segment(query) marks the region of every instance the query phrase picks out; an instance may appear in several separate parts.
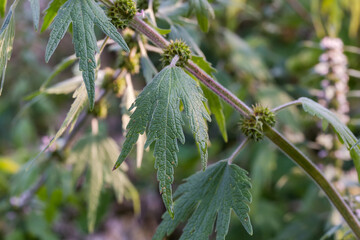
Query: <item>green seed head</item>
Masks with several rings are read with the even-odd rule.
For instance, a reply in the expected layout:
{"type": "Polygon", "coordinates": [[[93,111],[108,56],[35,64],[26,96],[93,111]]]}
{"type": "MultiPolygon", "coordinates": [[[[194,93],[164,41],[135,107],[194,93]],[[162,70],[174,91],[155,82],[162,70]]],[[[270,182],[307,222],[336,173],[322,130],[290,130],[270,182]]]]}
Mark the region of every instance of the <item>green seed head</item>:
{"type": "Polygon", "coordinates": [[[100,119],[105,119],[107,117],[109,105],[107,101],[106,100],[102,100],[96,104],[95,105],[93,110],[92,113],[94,116],[100,119]]]}
{"type": "Polygon", "coordinates": [[[169,45],[165,48],[161,59],[163,66],[166,66],[170,64],[173,58],[177,55],[179,56],[179,59],[176,65],[177,66],[184,67],[187,62],[190,58],[191,56],[191,52],[189,47],[186,43],[181,40],[176,40],[175,42],[171,40],[169,45]]]}
{"type": "Polygon", "coordinates": [[[127,27],[129,23],[134,17],[135,16],[137,11],[135,2],[132,0],[117,0],[113,3],[115,4],[109,8],[107,14],[113,24],[118,28],[123,29],[127,27]]]}
{"type": "MultiPolygon", "coordinates": [[[[137,2],[137,6],[139,10],[145,10],[149,8],[149,0],[138,0],[137,2]]],[[[153,3],[153,9],[154,13],[157,13],[158,10],[160,5],[160,1],[158,0],[154,0],[153,3]]]]}
{"type": "Polygon", "coordinates": [[[117,97],[121,97],[124,93],[126,88],[126,81],[124,77],[120,77],[115,80],[114,81],[112,85],[112,89],[114,93],[115,93],[117,97]]]}
{"type": "Polygon", "coordinates": [[[123,67],[125,67],[131,74],[135,74],[139,73],[140,69],[140,54],[138,53],[131,56],[129,56],[125,58],[123,63],[124,63],[123,67]]]}
{"type": "Polygon", "coordinates": [[[136,46],[137,46],[137,42],[135,32],[129,28],[127,28],[122,31],[122,35],[126,43],[130,49],[131,49],[136,46]]]}
{"type": "Polygon", "coordinates": [[[253,113],[249,118],[245,118],[241,120],[240,124],[240,128],[244,135],[248,137],[253,140],[258,141],[262,140],[264,136],[263,129],[264,124],[267,124],[272,127],[274,126],[276,122],[274,113],[268,108],[257,104],[257,105],[253,106],[253,113]]]}
{"type": "Polygon", "coordinates": [[[276,121],[275,119],[275,115],[268,107],[264,107],[258,104],[256,104],[253,108],[254,116],[258,118],[261,122],[266,123],[270,126],[272,127],[275,126],[276,121]]]}

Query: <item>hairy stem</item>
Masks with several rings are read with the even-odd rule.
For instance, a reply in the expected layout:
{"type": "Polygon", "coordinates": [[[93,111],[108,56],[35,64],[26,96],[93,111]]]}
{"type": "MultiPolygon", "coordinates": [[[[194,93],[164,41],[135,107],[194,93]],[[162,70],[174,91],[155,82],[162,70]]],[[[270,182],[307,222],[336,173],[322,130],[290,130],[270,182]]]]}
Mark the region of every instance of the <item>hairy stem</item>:
{"type": "Polygon", "coordinates": [[[348,205],[344,201],[341,196],[334,187],[325,177],[318,168],[314,165],[310,159],[306,156],[297,148],[286,139],[278,132],[274,129],[265,124],[264,129],[265,135],[299,166],[312,178],[325,193],[330,201],[340,213],[345,220],[356,236],[360,239],[360,223],[348,205]]]}
{"type": "MultiPolygon", "coordinates": [[[[245,117],[247,117],[253,112],[250,108],[227,89],[217,82],[194,63],[189,60],[185,67],[185,68],[196,77],[204,84],[224,100],[239,112],[245,117]]],[[[131,27],[147,36],[152,42],[161,48],[165,48],[169,43],[168,41],[155,30],[143,21],[135,16],[130,25],[131,27]]]]}
{"type": "MultiPolygon", "coordinates": [[[[279,133],[274,129],[266,125],[265,124],[264,131],[267,137],[273,142],[309,175],[327,195],[330,201],[336,207],[356,236],[360,239],[360,224],[356,217],[343,200],[341,196],[337,191],[312,162],[299,150],[279,133]]],[[[250,108],[227,89],[217,82],[191,61],[189,61],[185,68],[203,83],[245,117],[247,117],[253,112],[250,108]]],[[[136,17],[131,22],[131,27],[147,36],[152,42],[161,48],[165,48],[169,43],[166,39],[143,21],[136,17]]],[[[296,101],[280,106],[273,110],[278,111],[288,106],[299,104],[296,101]]]]}

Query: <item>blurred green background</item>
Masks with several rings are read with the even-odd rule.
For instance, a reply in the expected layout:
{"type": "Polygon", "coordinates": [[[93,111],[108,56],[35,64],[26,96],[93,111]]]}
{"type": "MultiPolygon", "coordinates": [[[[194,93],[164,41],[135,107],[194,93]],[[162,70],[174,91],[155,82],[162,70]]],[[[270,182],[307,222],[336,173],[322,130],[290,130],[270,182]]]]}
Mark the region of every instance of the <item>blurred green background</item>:
{"type": "MultiPolygon", "coordinates": [[[[16,31],[13,54],[7,70],[3,94],[0,99],[0,239],[133,239],[137,240],[150,239],[161,219],[161,215],[165,210],[158,190],[152,150],[145,151],[141,167],[137,169],[135,149],[127,161],[127,169],[123,169],[124,180],[118,186],[111,176],[112,163],[116,161],[116,154],[124,139],[122,126],[124,107],[119,107],[123,97],[107,96],[107,117],[98,119],[100,136],[94,140],[91,136],[91,119],[87,120],[70,148],[65,152],[57,152],[68,133],[56,143],[50,152],[43,153],[30,167],[26,164],[38,154],[60,127],[73,101],[71,94],[42,94],[34,100],[27,100],[26,96],[36,92],[61,60],[73,54],[73,47],[68,33],[48,65],[43,59],[49,32],[40,33],[33,30],[28,2],[21,2],[16,14],[16,31]],[[89,192],[95,183],[91,183],[92,168],[104,168],[104,184],[100,184],[101,196],[92,196],[89,192]],[[98,201],[94,232],[89,234],[87,218],[89,201],[98,201]],[[110,140],[112,148],[100,149],[96,159],[85,145],[92,141],[96,147],[110,140]],[[101,157],[102,151],[108,151],[108,158],[101,157]]],[[[215,11],[215,19],[211,20],[208,34],[199,30],[185,0],[176,5],[174,0],[161,1],[157,22],[160,28],[166,29],[170,27],[168,19],[174,22],[169,36],[173,38],[181,37],[190,44],[194,53],[203,54],[217,71],[215,75],[217,80],[249,105],[259,102],[269,107],[274,107],[303,96],[322,102],[335,112],[350,117],[344,120],[356,136],[360,135],[359,81],[360,57],[359,26],[360,22],[360,1],[356,0],[228,0],[210,1],[215,11]],[[320,56],[327,51],[320,43],[326,36],[341,39],[344,45],[342,49],[347,59],[345,70],[347,88],[340,91],[336,84],[340,81],[334,74],[320,74],[316,69],[320,56]],[[341,112],[344,99],[350,110],[341,112]]],[[[355,239],[319,188],[296,166],[267,139],[257,143],[250,143],[234,162],[248,171],[252,181],[253,200],[250,214],[254,229],[254,236],[247,235],[237,218],[233,216],[227,239],[294,239],[299,240],[324,239],[355,239]]],[[[300,108],[293,107],[278,114],[276,128],[308,155],[334,184],[360,218],[360,188],[352,161],[346,154],[342,154],[342,148],[331,128],[323,131],[319,121],[303,113],[300,108]]],[[[228,143],[224,141],[215,120],[209,124],[210,142],[209,163],[228,158],[243,138],[239,128],[240,115],[223,102],[228,136],[228,143]]],[[[175,170],[174,189],[188,177],[201,169],[199,156],[190,131],[185,128],[186,144],[180,146],[179,165],[175,170]]],[[[107,47],[102,55],[101,68],[118,68],[120,52],[107,47]]],[[[77,65],[73,65],[55,77],[51,85],[78,75],[77,65]]],[[[137,94],[146,84],[141,72],[133,74],[132,79],[137,94]]],[[[159,54],[149,51],[148,55],[157,69],[161,69],[159,54]]],[[[178,239],[181,233],[179,228],[169,239],[178,239]]],[[[41,10],[45,9],[49,2],[41,0],[41,10]]]]}

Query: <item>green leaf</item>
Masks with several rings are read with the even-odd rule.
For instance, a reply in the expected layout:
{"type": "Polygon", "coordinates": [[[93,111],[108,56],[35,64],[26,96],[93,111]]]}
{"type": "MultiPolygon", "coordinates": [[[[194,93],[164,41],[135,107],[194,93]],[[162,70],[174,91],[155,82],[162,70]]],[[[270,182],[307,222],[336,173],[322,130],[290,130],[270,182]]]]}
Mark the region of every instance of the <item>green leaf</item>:
{"type": "Polygon", "coordinates": [[[60,9],[52,25],[52,30],[46,50],[45,59],[48,61],[66,32],[71,22],[73,25],[73,41],[76,55],[79,59],[79,68],[82,72],[88,95],[91,110],[93,108],[95,99],[95,86],[94,82],[95,78],[95,73],[94,71],[96,67],[95,54],[98,50],[94,29],[94,23],[106,34],[120,45],[125,51],[129,51],[129,50],[124,40],[115,27],[107,17],[102,9],[92,0],[68,0],[60,9]]]}
{"type": "Polygon", "coordinates": [[[302,97],[298,99],[301,101],[304,110],[314,116],[316,116],[325,121],[329,123],[337,134],[340,140],[347,148],[350,152],[350,154],[354,162],[358,174],[359,182],[360,180],[360,145],[355,145],[357,141],[356,137],[354,135],[349,128],[338,119],[336,115],[329,110],[317,103],[310,99],[302,97]]]}
{"type": "Polygon", "coordinates": [[[183,121],[180,110],[180,100],[184,106],[184,111],[185,115],[189,121],[190,127],[200,151],[202,161],[203,169],[205,169],[207,161],[207,153],[208,137],[206,120],[211,120],[205,108],[204,103],[205,99],[202,95],[202,91],[193,79],[180,68],[168,66],[155,76],[151,83],[146,86],[143,91],[138,97],[130,110],[136,108],[127,127],[128,132],[120,155],[114,167],[116,169],[125,159],[130,152],[133,146],[137,141],[139,134],[144,134],[146,129],[147,139],[145,148],[156,141],[154,152],[155,160],[155,167],[158,171],[157,178],[158,178],[160,191],[165,205],[170,214],[173,215],[173,206],[171,185],[173,181],[174,169],[177,165],[178,139],[181,143],[185,143],[185,139],[182,127],[183,121]]]}
{"type": "Polygon", "coordinates": [[[111,169],[113,162],[119,154],[118,147],[114,140],[103,135],[87,135],[78,142],[69,156],[68,163],[74,164],[74,171],[73,171],[75,180],[77,180],[85,170],[89,166],[89,174],[87,178],[87,183],[88,185],[87,190],[88,210],[87,215],[89,232],[93,232],[96,219],[96,214],[99,203],[100,194],[104,184],[110,185],[115,191],[118,202],[122,202],[124,198],[128,199],[133,201],[135,213],[139,211],[139,199],[137,191],[128,178],[123,170],[112,172],[111,169]]]}
{"type": "Polygon", "coordinates": [[[170,33],[171,31],[171,29],[163,29],[156,26],[153,26],[156,31],[160,34],[162,35],[166,35],[170,33]]]}
{"type": "MultiPolygon", "coordinates": [[[[202,84],[201,83],[201,87],[203,91],[204,95],[208,101],[207,103],[209,107],[210,112],[214,115],[220,131],[225,142],[227,142],[228,138],[226,128],[226,120],[223,111],[223,106],[220,100],[219,96],[218,96],[204,85],[202,84]]],[[[195,56],[193,55],[191,58],[192,61],[208,74],[213,77],[213,73],[217,70],[213,68],[210,63],[206,61],[203,57],[195,56]]]]}
{"type": "Polygon", "coordinates": [[[6,8],[7,4],[7,0],[0,0],[0,16],[3,17],[5,16],[6,8]]]}
{"type": "Polygon", "coordinates": [[[45,31],[50,25],[52,23],[60,8],[67,0],[51,0],[53,1],[49,2],[48,6],[44,12],[45,12],[45,17],[44,15],[43,23],[41,28],[41,32],[45,31]]]}
{"type": "Polygon", "coordinates": [[[32,14],[33,18],[34,26],[36,31],[38,30],[40,15],[40,7],[39,0],[29,0],[31,7],[32,14]]]}
{"type": "Polygon", "coordinates": [[[226,30],[224,33],[224,38],[225,42],[229,45],[230,50],[232,54],[231,55],[230,61],[236,70],[242,72],[240,73],[250,78],[254,78],[260,81],[267,81],[271,79],[271,75],[266,65],[263,61],[261,57],[252,49],[246,41],[241,38],[230,31],[226,30]]]}
{"type": "Polygon", "coordinates": [[[43,90],[43,93],[50,94],[57,94],[55,95],[62,94],[68,94],[73,92],[81,85],[82,81],[81,77],[79,76],[75,76],[75,77],[62,81],[51,86],[43,90]]]}
{"type": "Polygon", "coordinates": [[[7,63],[10,59],[13,47],[13,43],[15,34],[15,27],[14,12],[18,2],[18,0],[16,0],[11,6],[7,15],[0,30],[0,75],[2,79],[1,81],[0,90],[0,97],[1,95],[5,78],[5,74],[7,65],[7,63]]]}
{"type": "Polygon", "coordinates": [[[195,12],[200,29],[204,32],[207,32],[209,27],[209,23],[208,19],[211,17],[212,18],[214,18],[214,11],[208,0],[190,0],[190,7],[192,11],[196,11],[195,12]]]}
{"type": "Polygon", "coordinates": [[[160,240],[171,234],[180,223],[187,221],[180,239],[208,240],[213,231],[215,220],[216,240],[223,240],[228,232],[232,208],[246,230],[251,236],[253,233],[252,226],[250,221],[248,204],[251,203],[251,195],[250,190],[251,186],[250,181],[246,171],[233,164],[229,165],[226,161],[221,161],[208,167],[206,171],[197,173],[187,179],[186,183],[180,185],[174,195],[175,201],[174,205],[175,213],[175,217],[172,221],[168,213],[164,213],[162,222],[154,235],[153,240],[160,240]]]}

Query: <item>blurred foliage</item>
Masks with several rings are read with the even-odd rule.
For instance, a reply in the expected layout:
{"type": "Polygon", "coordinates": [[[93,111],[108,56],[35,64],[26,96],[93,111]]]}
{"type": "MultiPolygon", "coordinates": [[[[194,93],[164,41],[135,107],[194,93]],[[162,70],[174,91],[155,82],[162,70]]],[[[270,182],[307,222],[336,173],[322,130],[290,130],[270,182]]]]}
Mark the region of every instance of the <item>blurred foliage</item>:
{"type": "MultiPolygon", "coordinates": [[[[133,99],[161,68],[160,55],[144,37],[133,34],[125,39],[132,50],[128,56],[111,41],[105,48],[99,62],[97,89],[98,96],[108,77],[126,80],[126,90],[106,94],[107,118],[99,120],[99,136],[92,136],[90,122],[86,120],[83,128],[72,143],[75,147],[62,151],[66,139],[71,133],[64,132],[37,160],[28,165],[50,142],[65,120],[65,125],[75,124],[76,118],[67,118],[73,100],[71,95],[81,84],[80,72],[74,58],[71,36],[67,33],[49,64],[45,64],[44,56],[49,30],[45,31],[54,17],[54,10],[65,1],[44,1],[40,0],[43,33],[34,32],[29,1],[20,1],[16,9],[14,46],[11,61],[1,60],[1,70],[7,63],[6,78],[0,102],[0,239],[151,239],[165,210],[158,192],[152,148],[131,152],[127,171],[119,173],[126,181],[110,182],[111,168],[116,158],[96,158],[89,145],[101,152],[117,151],[114,141],[121,146],[124,139],[124,123],[130,114],[127,110],[133,99]],[[93,168],[103,173],[103,186],[96,186],[97,205],[93,234],[88,231],[88,214],[95,214],[89,210],[89,195],[93,168]],[[121,55],[131,58],[140,54],[140,70],[134,71],[129,79],[117,60],[121,55]],[[125,185],[134,186],[123,202],[119,191],[125,185]],[[23,196],[38,184],[39,188],[25,202],[23,196]],[[134,214],[136,197],[139,191],[140,214],[134,214]],[[141,167],[137,168],[133,161],[139,154],[143,156],[141,167]],[[112,150],[101,148],[103,141],[112,141],[112,150]]],[[[319,43],[324,36],[338,37],[343,41],[349,75],[347,98],[350,106],[348,126],[356,136],[360,135],[359,81],[360,57],[359,29],[360,21],[360,2],[356,0],[240,0],[186,1],[162,0],[156,16],[150,9],[145,11],[148,23],[162,30],[172,30],[166,35],[171,39],[182,38],[196,55],[205,57],[217,71],[209,70],[221,84],[250,105],[259,102],[271,108],[302,97],[318,98],[323,78],[314,69],[323,51],[319,43]],[[197,7],[202,2],[211,3],[203,9],[197,7]]],[[[251,179],[253,201],[249,206],[254,235],[249,237],[237,217],[233,214],[227,239],[295,239],[300,240],[325,239],[355,239],[338,214],[315,184],[281,152],[266,139],[258,143],[250,143],[234,162],[248,171],[251,179]]],[[[322,134],[321,122],[308,116],[298,108],[294,107],[278,113],[276,128],[312,159],[335,185],[356,213],[360,215],[360,189],[353,162],[348,158],[338,158],[333,148],[326,156],[321,154],[324,149],[317,138],[322,134]]],[[[228,158],[243,138],[239,126],[240,115],[225,103],[214,102],[218,107],[222,104],[225,118],[211,109],[213,120],[209,125],[209,163],[228,158]]],[[[188,127],[184,127],[187,142],[179,147],[179,165],[175,171],[174,190],[188,177],[201,169],[200,158],[188,127]]],[[[5,17],[13,1],[0,1],[0,16],[5,17]]],[[[180,227],[168,239],[178,239],[181,233],[180,227]]],[[[325,132],[334,137],[334,132],[330,127],[325,132]]],[[[72,112],[78,116],[83,105],[72,112]]],[[[334,145],[342,145],[334,138],[330,138],[334,145]]],[[[95,28],[97,36],[104,37],[99,29],[95,28]]]]}

